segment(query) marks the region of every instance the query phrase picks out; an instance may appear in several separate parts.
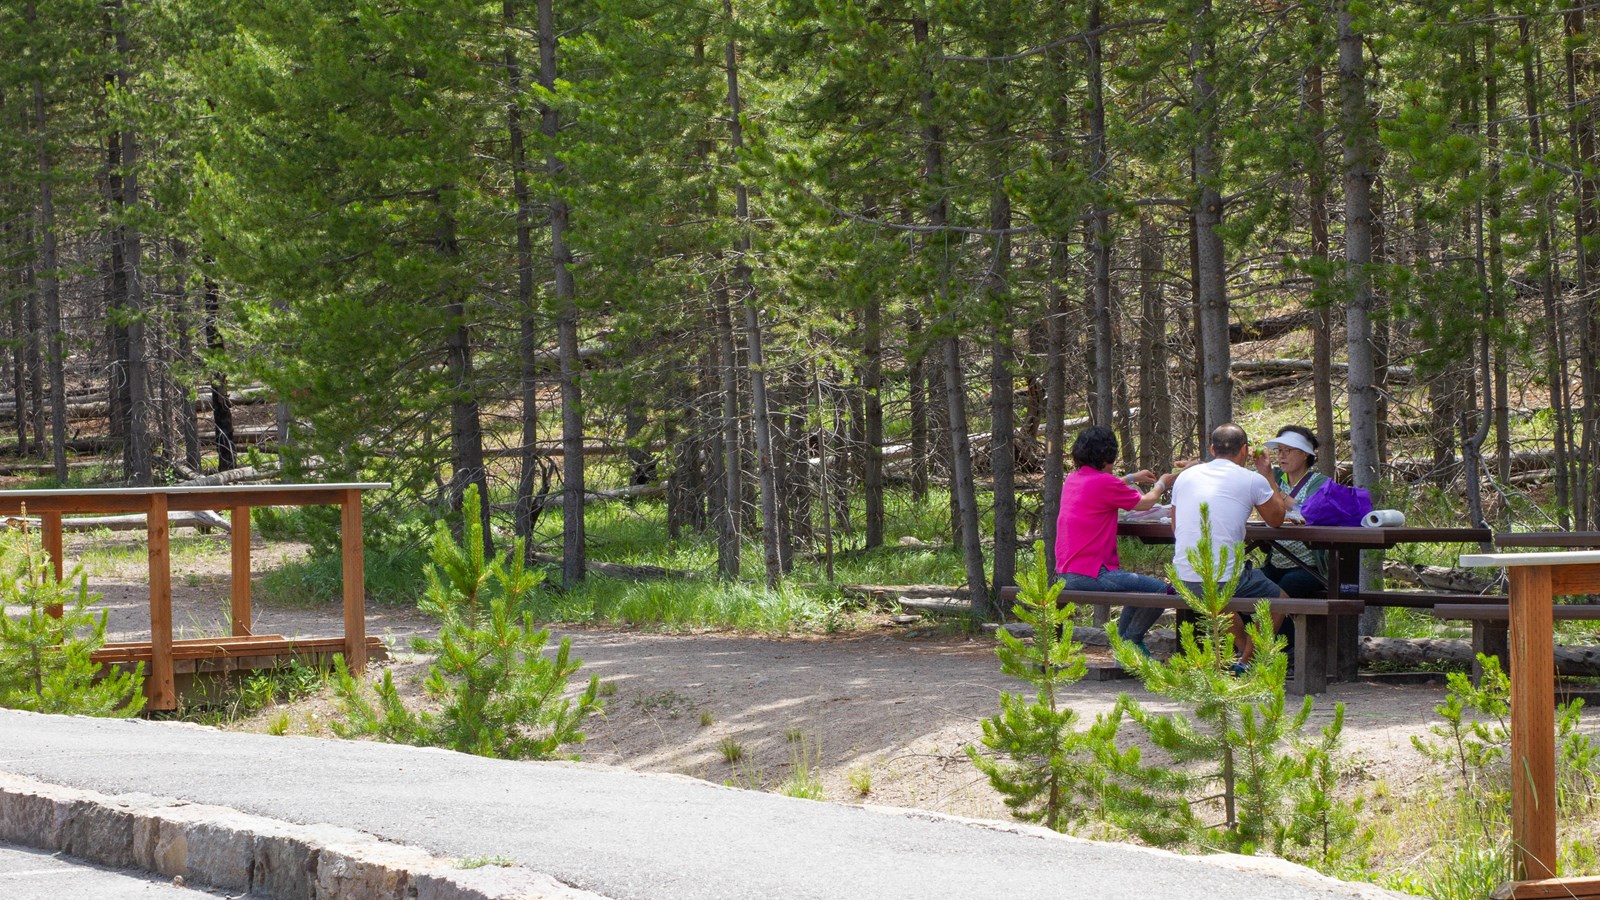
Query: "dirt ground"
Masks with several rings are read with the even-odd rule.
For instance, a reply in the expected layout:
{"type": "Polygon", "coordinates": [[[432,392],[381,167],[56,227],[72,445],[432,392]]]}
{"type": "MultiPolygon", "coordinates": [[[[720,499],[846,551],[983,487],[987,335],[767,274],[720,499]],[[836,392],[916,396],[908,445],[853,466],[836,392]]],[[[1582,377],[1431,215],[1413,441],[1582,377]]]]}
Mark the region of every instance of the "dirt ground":
{"type": "MultiPolygon", "coordinates": [[[[852,630],[833,635],[763,637],[718,633],[662,634],[596,629],[555,629],[610,692],[603,716],[590,721],[580,755],[586,761],[647,771],[670,772],[757,789],[775,790],[799,769],[815,771],[827,800],[923,808],[952,814],[1005,819],[1009,813],[963,752],[981,737],[981,719],[996,712],[998,694],[1028,687],[1000,674],[992,637],[963,635],[923,622],[897,626],[886,615],[860,618],[852,630]],[[727,761],[730,743],[743,751],[737,763],[727,761]]],[[[1425,733],[1444,687],[1361,683],[1337,686],[1318,699],[1311,727],[1327,722],[1337,701],[1346,703],[1346,763],[1351,791],[1361,793],[1380,780],[1397,794],[1434,771],[1412,747],[1411,736],[1425,733]]],[[[175,544],[173,569],[174,621],[180,637],[226,633],[228,598],[226,537],[175,544]]],[[[110,537],[68,536],[68,558],[128,543],[109,559],[88,555],[91,583],[110,612],[110,640],[148,635],[147,582],[136,536],[110,537]]],[[[433,622],[413,609],[368,606],[368,633],[384,637],[395,653],[387,664],[405,691],[417,691],[428,662],[408,650],[411,636],[430,632],[433,622]]],[[[255,632],[327,637],[341,633],[341,609],[336,599],[312,608],[278,606],[256,601],[255,632]]],[[[1087,718],[1108,710],[1122,691],[1140,693],[1136,681],[1080,682],[1064,700],[1087,718]]],[[[289,731],[324,734],[336,710],[325,694],[288,707],[289,731]]],[[[257,543],[255,571],[305,551],[293,545],[257,543]]],[[[278,707],[229,727],[264,730],[287,711],[278,707]]],[[[1091,661],[1108,662],[1104,649],[1090,648],[1091,661]]]]}

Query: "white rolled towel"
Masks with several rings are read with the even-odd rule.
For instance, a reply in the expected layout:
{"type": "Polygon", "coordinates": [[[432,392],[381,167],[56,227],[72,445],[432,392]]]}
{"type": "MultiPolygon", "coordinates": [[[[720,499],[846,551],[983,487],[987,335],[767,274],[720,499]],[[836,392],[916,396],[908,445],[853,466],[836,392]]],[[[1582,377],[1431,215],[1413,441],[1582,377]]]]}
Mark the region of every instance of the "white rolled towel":
{"type": "Polygon", "coordinates": [[[1399,527],[1405,525],[1405,517],[1403,512],[1393,509],[1380,509],[1368,513],[1362,520],[1362,525],[1366,527],[1399,527]]]}

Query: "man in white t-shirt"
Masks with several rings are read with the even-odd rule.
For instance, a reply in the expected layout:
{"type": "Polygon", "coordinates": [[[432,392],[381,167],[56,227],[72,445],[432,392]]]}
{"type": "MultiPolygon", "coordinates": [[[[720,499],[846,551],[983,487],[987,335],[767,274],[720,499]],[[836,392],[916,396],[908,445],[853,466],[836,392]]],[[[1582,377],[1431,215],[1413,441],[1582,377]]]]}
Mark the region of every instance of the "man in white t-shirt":
{"type": "MultiPolygon", "coordinates": [[[[1257,455],[1255,469],[1247,468],[1251,455],[1247,436],[1241,427],[1228,422],[1214,429],[1210,438],[1211,461],[1183,469],[1172,488],[1173,523],[1175,543],[1173,562],[1179,577],[1198,597],[1204,588],[1188,557],[1190,550],[1197,548],[1201,535],[1201,505],[1207,505],[1212,547],[1218,562],[1216,576],[1221,583],[1231,577],[1238,560],[1229,553],[1228,568],[1222,566],[1222,551],[1244,541],[1246,523],[1252,509],[1258,510],[1263,521],[1273,527],[1281,526],[1290,504],[1272,477],[1265,453],[1257,455]]],[[[1248,569],[1242,574],[1233,597],[1248,599],[1285,597],[1280,588],[1257,569],[1248,569]]]]}

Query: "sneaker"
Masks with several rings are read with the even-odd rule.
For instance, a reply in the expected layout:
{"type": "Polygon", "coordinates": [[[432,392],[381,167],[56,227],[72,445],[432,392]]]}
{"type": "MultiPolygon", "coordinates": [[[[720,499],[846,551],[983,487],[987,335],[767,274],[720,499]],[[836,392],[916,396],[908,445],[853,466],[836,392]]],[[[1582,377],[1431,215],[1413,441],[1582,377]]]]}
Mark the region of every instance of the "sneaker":
{"type": "Polygon", "coordinates": [[[1247,665],[1241,660],[1235,660],[1229,667],[1229,674],[1235,677],[1241,677],[1247,672],[1247,665]]]}
{"type": "Polygon", "coordinates": [[[1143,640],[1136,640],[1131,642],[1134,647],[1146,658],[1150,658],[1152,656],[1151,652],[1143,640]]]}

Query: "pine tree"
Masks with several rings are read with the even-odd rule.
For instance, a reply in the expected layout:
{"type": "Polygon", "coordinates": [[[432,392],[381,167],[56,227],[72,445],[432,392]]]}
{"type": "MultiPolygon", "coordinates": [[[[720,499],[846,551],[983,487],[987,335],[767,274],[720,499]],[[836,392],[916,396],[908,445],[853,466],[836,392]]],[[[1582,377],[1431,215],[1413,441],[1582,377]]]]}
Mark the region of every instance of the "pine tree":
{"type": "Polygon", "coordinates": [[[1256,650],[1248,666],[1235,664],[1231,613],[1225,611],[1243,569],[1244,544],[1222,549],[1220,560],[1213,552],[1207,506],[1202,505],[1202,538],[1189,557],[1204,587],[1199,596],[1186,587],[1169,564],[1169,576],[1200,623],[1180,627],[1180,652],[1160,663],[1112,635],[1117,662],[1138,675],[1147,691],[1180,703],[1184,711],[1158,714],[1125,694],[1119,706],[1145,732],[1164,758],[1146,767],[1135,752],[1119,759],[1107,793],[1111,819],[1154,844],[1252,852],[1262,848],[1278,854],[1316,832],[1306,821],[1334,822],[1326,789],[1309,797],[1305,790],[1328,784],[1311,778],[1319,771],[1316,753],[1330,754],[1342,723],[1342,705],[1321,744],[1308,746],[1300,737],[1314,702],[1308,695],[1297,712],[1288,711],[1284,689],[1287,662],[1283,640],[1274,634],[1268,602],[1261,600],[1246,628],[1256,650]],[[1233,575],[1224,582],[1217,574],[1232,563],[1233,575]],[[1216,800],[1221,802],[1221,821],[1213,821],[1216,800]]]}
{"type": "Polygon", "coordinates": [[[100,666],[92,660],[92,653],[104,644],[108,612],[102,610],[98,615],[90,608],[101,596],[89,592],[81,566],[75,568],[68,579],[57,581],[52,562],[25,527],[19,534],[0,536],[0,706],[45,713],[132,717],[144,707],[142,662],[131,671],[113,669],[102,675],[100,666]]]}
{"type": "Polygon", "coordinates": [[[542,654],[550,631],[534,629],[531,613],[519,611],[543,578],[542,571],[525,569],[525,554],[520,544],[503,558],[486,558],[482,537],[479,498],[475,486],[469,487],[463,501],[463,534],[459,542],[441,522],[433,535],[427,590],[418,607],[441,620],[439,638],[415,640],[417,651],[437,655],[425,683],[427,694],[443,706],[439,712],[408,709],[388,671],[376,689],[377,705],[373,705],[340,659],[337,664],[337,688],[350,721],[334,726],[341,737],[373,736],[385,741],[446,748],[489,757],[520,759],[558,757],[563,747],[583,742],[582,721],[601,708],[595,676],[576,700],[563,697],[581,662],[570,657],[570,640],[563,639],[553,659],[542,654]]]}
{"type": "MultiPolygon", "coordinates": [[[[1075,604],[1056,605],[1063,583],[1051,580],[1042,542],[1035,542],[1034,568],[1019,575],[1019,595],[1013,611],[1018,620],[1033,627],[1034,641],[1027,645],[1003,628],[997,631],[1000,644],[996,651],[1005,674],[1037,685],[1035,698],[1004,692],[1000,696],[1001,712],[982,721],[984,751],[968,745],[968,755],[1020,820],[1039,822],[1059,832],[1099,811],[1104,776],[1108,769],[1101,760],[1116,753],[1112,743],[1121,717],[1116,713],[1100,716],[1088,730],[1079,730],[1080,714],[1062,705],[1060,690],[1082,678],[1087,668],[1081,645],[1070,639],[1075,604]]],[[[1117,759],[1124,765],[1131,764],[1135,757],[1117,759]]]]}

